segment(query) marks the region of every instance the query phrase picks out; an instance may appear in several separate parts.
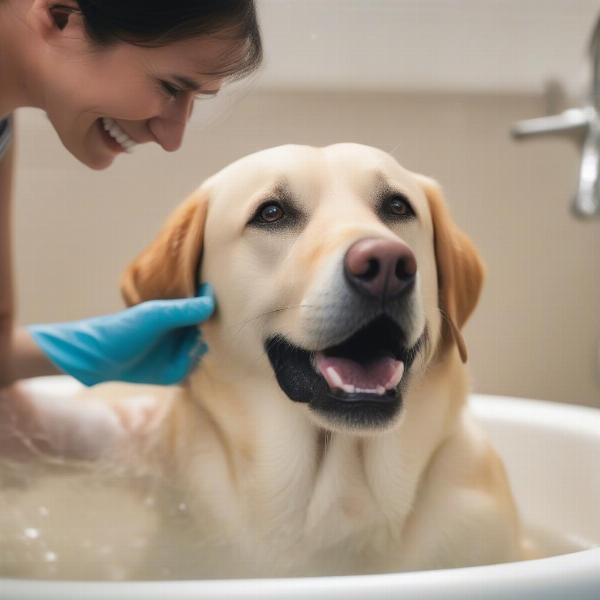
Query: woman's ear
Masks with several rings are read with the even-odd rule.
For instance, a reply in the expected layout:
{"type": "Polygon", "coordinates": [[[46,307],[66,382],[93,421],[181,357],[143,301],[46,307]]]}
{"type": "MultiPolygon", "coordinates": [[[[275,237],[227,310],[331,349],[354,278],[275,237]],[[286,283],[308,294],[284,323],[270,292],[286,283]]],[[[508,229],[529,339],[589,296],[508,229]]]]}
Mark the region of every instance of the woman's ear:
{"type": "Polygon", "coordinates": [[[126,270],[121,281],[121,292],[126,304],[130,306],[147,300],[192,297],[196,295],[198,286],[198,276],[200,267],[205,223],[208,205],[208,192],[204,189],[200,188],[178,207],[165,224],[155,240],[140,254],[126,270]]]}
{"type": "Polygon", "coordinates": [[[439,306],[442,313],[442,346],[446,347],[455,342],[462,361],[466,363],[467,357],[466,345],[461,333],[462,328],[477,304],[482,287],[484,276],[484,265],[472,242],[458,227],[452,219],[445,202],[440,188],[435,181],[420,175],[417,178],[426,195],[433,223],[435,252],[438,280],[439,306]]]}

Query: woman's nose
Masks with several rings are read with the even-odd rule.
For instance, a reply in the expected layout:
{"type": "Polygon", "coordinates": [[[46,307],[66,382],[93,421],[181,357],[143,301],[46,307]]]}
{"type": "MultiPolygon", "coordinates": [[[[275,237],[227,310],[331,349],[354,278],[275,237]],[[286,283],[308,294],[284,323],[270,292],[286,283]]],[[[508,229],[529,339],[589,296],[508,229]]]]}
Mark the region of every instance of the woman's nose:
{"type": "Polygon", "coordinates": [[[168,104],[159,116],[150,119],[149,123],[149,127],[156,140],[163,149],[170,152],[176,151],[180,147],[183,140],[184,133],[193,109],[194,97],[193,93],[183,93],[168,104]]]}

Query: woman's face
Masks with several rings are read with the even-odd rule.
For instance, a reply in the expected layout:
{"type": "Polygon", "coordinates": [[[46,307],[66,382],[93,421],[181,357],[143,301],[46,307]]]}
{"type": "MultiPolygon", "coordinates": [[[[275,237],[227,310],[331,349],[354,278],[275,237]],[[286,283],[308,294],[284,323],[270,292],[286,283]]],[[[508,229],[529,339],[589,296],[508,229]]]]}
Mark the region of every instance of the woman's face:
{"type": "Polygon", "coordinates": [[[240,52],[240,43],[223,37],[208,36],[180,41],[159,48],[148,48],[120,42],[104,47],[95,46],[83,35],[80,40],[67,40],[64,44],[50,45],[48,51],[50,60],[46,60],[42,105],[65,147],[81,162],[95,169],[107,168],[118,154],[128,151],[136,144],[155,142],[169,152],[179,149],[196,96],[215,94],[221,86],[222,78],[208,73],[216,72],[240,52]]]}

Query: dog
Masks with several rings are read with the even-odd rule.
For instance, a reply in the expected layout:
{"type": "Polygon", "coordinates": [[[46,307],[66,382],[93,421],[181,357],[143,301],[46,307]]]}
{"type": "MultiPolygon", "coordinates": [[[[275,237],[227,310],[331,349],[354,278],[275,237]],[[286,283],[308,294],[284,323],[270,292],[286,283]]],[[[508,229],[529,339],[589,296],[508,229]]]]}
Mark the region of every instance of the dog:
{"type": "Polygon", "coordinates": [[[466,401],[469,390],[467,351],[461,330],[478,302],[485,269],[472,243],[452,220],[439,187],[432,179],[408,171],[382,150],[356,144],[338,144],[322,148],[288,145],[263,151],[238,160],[207,180],[173,213],[156,239],[136,258],[123,275],[122,292],[128,305],[159,299],[193,297],[200,282],[211,282],[217,301],[216,313],[200,327],[209,351],[181,387],[166,391],[144,386],[144,401],[128,403],[127,397],[140,394],[140,387],[114,383],[95,387],[87,396],[105,401],[125,432],[110,449],[120,464],[160,473],[179,490],[195,527],[194,575],[214,577],[264,577],[377,573],[480,565],[525,559],[523,532],[503,465],[484,433],[470,417],[466,401]]]}

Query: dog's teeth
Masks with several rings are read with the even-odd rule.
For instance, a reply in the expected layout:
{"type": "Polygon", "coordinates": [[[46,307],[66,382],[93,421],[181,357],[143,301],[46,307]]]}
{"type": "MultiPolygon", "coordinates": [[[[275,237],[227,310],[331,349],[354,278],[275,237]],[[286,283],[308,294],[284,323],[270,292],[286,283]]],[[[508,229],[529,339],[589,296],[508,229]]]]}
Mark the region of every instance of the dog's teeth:
{"type": "Polygon", "coordinates": [[[355,388],[355,392],[358,393],[373,394],[378,395],[384,395],[386,390],[383,386],[378,385],[376,388],[365,388],[367,389],[359,388],[355,388]]]}
{"type": "Polygon", "coordinates": [[[331,383],[335,386],[343,389],[343,382],[340,376],[336,370],[332,367],[327,367],[326,371],[331,380],[331,383]]]}
{"type": "MultiPolygon", "coordinates": [[[[346,382],[342,375],[344,372],[342,368],[338,370],[335,365],[323,366],[322,372],[328,383],[331,389],[337,389],[348,394],[369,394],[377,396],[383,396],[387,391],[395,388],[400,382],[404,373],[404,362],[388,360],[396,365],[385,386],[375,381],[368,381],[366,376],[363,384],[370,384],[374,387],[363,388],[347,381],[349,378],[352,382],[352,378],[348,376],[346,382]]],[[[319,371],[319,364],[324,360],[322,356],[317,356],[315,367],[319,371]]]]}
{"type": "Polygon", "coordinates": [[[339,374],[334,367],[329,367],[325,370],[329,378],[331,386],[338,388],[343,391],[350,394],[355,393],[356,389],[353,384],[345,384],[339,374]]]}
{"type": "Polygon", "coordinates": [[[385,389],[394,389],[400,382],[403,376],[404,372],[404,363],[400,361],[393,374],[390,379],[385,386],[385,389]]]}

